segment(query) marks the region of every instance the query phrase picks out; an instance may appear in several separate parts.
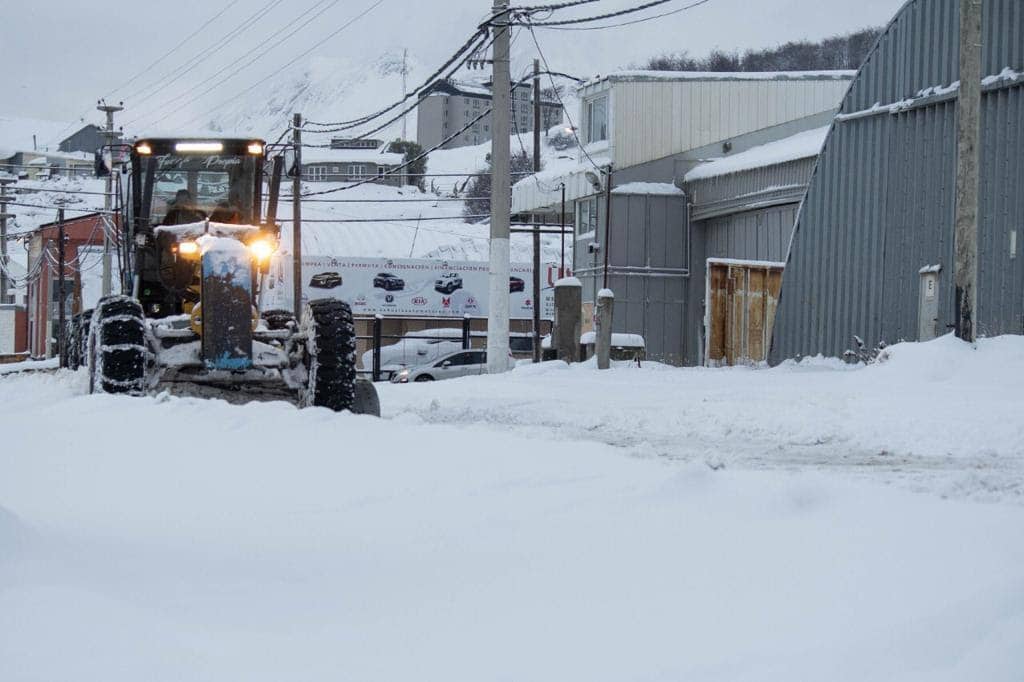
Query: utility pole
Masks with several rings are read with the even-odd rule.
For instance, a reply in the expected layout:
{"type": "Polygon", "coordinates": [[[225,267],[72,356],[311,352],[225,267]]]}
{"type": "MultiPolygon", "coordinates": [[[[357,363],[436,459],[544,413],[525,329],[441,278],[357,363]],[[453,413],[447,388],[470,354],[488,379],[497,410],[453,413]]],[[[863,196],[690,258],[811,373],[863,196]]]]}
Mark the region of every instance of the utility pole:
{"type": "MultiPolygon", "coordinates": [[[[101,99],[96,109],[106,114],[106,127],[102,134],[105,139],[104,148],[110,150],[111,162],[106,181],[104,202],[105,216],[111,216],[114,166],[113,161],[114,154],[113,149],[114,141],[118,136],[114,126],[114,114],[123,110],[123,103],[116,105],[108,105],[101,99]]],[[[102,265],[102,295],[107,296],[111,294],[112,284],[112,264],[111,243],[109,229],[104,229],[102,265]]]]}
{"type": "Polygon", "coordinates": [[[982,0],[960,0],[960,51],[959,60],[960,82],[958,97],[956,202],[954,243],[955,247],[954,281],[955,287],[955,333],[958,338],[973,343],[977,335],[977,283],[979,163],[980,159],[981,55],[982,0]]]}
{"type": "Polygon", "coordinates": [[[17,181],[13,178],[0,178],[0,304],[6,304],[8,295],[8,284],[7,271],[8,267],[7,246],[7,220],[15,215],[7,213],[7,204],[13,201],[14,197],[7,194],[7,186],[17,181]]]}
{"type": "MultiPolygon", "coordinates": [[[[541,360],[540,331],[541,307],[540,270],[541,265],[540,252],[541,243],[537,217],[535,216],[533,222],[532,244],[533,248],[533,276],[532,280],[533,290],[533,362],[538,364],[541,360]]],[[[533,69],[533,171],[537,174],[541,169],[541,151],[540,146],[541,110],[540,93],[541,87],[539,59],[534,59],[533,69]]]]}
{"type": "Polygon", "coordinates": [[[293,221],[292,225],[293,235],[293,308],[296,321],[301,320],[302,312],[301,224],[301,216],[302,166],[301,159],[302,145],[301,138],[302,116],[298,113],[294,113],[293,120],[294,170],[292,191],[293,197],[293,221]]]}
{"type": "MultiPolygon", "coordinates": [[[[403,50],[402,77],[402,96],[404,97],[407,92],[407,79],[408,71],[407,62],[408,52],[407,48],[403,50]]],[[[407,114],[403,114],[402,119],[402,139],[403,141],[408,139],[407,134],[407,114]]]]}
{"type": "Polygon", "coordinates": [[[66,262],[65,245],[66,238],[65,233],[65,212],[63,208],[58,208],[58,271],[57,275],[58,295],[58,328],[56,336],[58,343],[58,355],[61,368],[66,366],[66,319],[65,304],[66,298],[65,275],[66,262]]]}
{"type": "Polygon", "coordinates": [[[495,374],[507,371],[509,350],[510,204],[511,183],[510,172],[510,49],[508,0],[493,0],[492,19],[497,25],[493,26],[495,37],[493,50],[492,151],[492,173],[489,286],[488,345],[487,357],[489,373],[495,374]]]}

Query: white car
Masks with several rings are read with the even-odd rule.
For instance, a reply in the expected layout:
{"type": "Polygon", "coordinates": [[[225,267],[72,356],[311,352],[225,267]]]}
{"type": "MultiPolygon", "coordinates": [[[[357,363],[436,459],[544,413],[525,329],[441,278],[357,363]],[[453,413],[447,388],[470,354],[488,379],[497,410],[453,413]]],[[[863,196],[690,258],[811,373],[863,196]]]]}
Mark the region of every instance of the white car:
{"type": "Polygon", "coordinates": [[[453,272],[449,272],[441,275],[435,282],[434,290],[439,293],[446,294],[450,294],[463,287],[463,282],[462,277],[457,273],[453,272]]]}
{"type": "MultiPolygon", "coordinates": [[[[400,371],[391,379],[391,383],[423,382],[455,378],[465,376],[487,374],[487,350],[462,350],[444,356],[427,364],[412,368],[407,368],[400,371]]],[[[508,359],[508,366],[510,370],[514,366],[515,362],[510,352],[508,359]]]]}

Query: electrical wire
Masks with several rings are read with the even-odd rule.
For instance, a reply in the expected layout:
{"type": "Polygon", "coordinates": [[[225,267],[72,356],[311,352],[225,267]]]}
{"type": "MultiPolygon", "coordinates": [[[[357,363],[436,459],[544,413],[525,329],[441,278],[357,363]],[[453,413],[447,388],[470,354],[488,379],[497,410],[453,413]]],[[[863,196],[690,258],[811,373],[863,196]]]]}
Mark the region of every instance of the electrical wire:
{"type": "Polygon", "coordinates": [[[550,30],[571,31],[589,31],[602,30],[623,27],[646,22],[662,18],[680,13],[710,2],[710,0],[700,0],[689,5],[665,12],[633,20],[599,26],[551,26],[543,27],[550,30]]]}
{"type": "Polygon", "coordinates": [[[142,76],[150,72],[154,67],[174,53],[224,14],[240,0],[231,0],[222,9],[174,46],[143,69],[128,79],[128,80],[101,97],[101,99],[105,99],[109,97],[114,93],[128,86],[142,76]]]}
{"type": "Polygon", "coordinates": [[[228,104],[237,101],[239,97],[246,94],[291,66],[339,34],[382,4],[385,0],[376,0],[364,10],[322,39],[275,71],[226,100],[206,111],[185,121],[185,124],[189,123],[209,114],[228,104]]]}
{"type": "Polygon", "coordinates": [[[208,63],[208,58],[224,49],[265,16],[283,2],[283,0],[270,0],[245,19],[225,36],[199,52],[163,76],[155,79],[139,89],[128,94],[124,99],[130,100],[138,96],[142,96],[137,104],[141,104],[155,95],[156,91],[166,88],[203,64],[208,63]]]}
{"type": "Polygon", "coordinates": [[[510,23],[514,25],[521,25],[537,27],[550,26],[559,26],[586,23],[628,15],[671,2],[676,0],[650,0],[650,1],[637,6],[599,15],[569,19],[549,21],[535,22],[529,20],[529,12],[518,13],[510,23]]]}
{"type": "MultiPolygon", "coordinates": [[[[554,81],[553,77],[549,76],[553,91],[561,106],[564,114],[569,124],[569,128],[577,143],[578,147],[590,163],[598,173],[605,173],[604,169],[598,165],[586,150],[576,131],[576,127],[569,112],[557,90],[557,86],[554,81]]],[[[533,26],[527,26],[528,29],[535,45],[539,56],[546,70],[550,71],[547,59],[542,49],[538,40],[533,26]]]]}
{"type": "Polygon", "coordinates": [[[435,83],[439,76],[458,60],[460,66],[469,60],[469,56],[476,51],[475,43],[479,42],[481,47],[487,40],[488,29],[480,28],[443,64],[426,79],[423,84],[405,94],[401,99],[386,107],[370,114],[350,120],[334,122],[327,122],[305,121],[303,126],[304,130],[308,125],[326,128],[345,126],[353,127],[370,121],[380,117],[400,106],[409,99],[435,83]],[[462,55],[467,55],[460,61],[462,55]]]}
{"type": "MultiPolygon", "coordinates": [[[[258,46],[246,52],[208,77],[193,85],[188,90],[190,97],[155,121],[152,125],[156,125],[219,87],[241,72],[253,65],[276,48],[282,45],[304,28],[336,5],[341,0],[331,0],[325,5],[328,0],[318,0],[315,4],[270,35],[258,46]],[[198,94],[191,94],[241,62],[242,65],[198,94]],[[298,26],[269,46],[265,44],[276,38],[315,10],[315,13],[298,26]]],[[[143,119],[155,112],[163,112],[168,105],[181,100],[181,96],[176,96],[166,100],[152,109],[133,120],[128,125],[143,119]]]]}

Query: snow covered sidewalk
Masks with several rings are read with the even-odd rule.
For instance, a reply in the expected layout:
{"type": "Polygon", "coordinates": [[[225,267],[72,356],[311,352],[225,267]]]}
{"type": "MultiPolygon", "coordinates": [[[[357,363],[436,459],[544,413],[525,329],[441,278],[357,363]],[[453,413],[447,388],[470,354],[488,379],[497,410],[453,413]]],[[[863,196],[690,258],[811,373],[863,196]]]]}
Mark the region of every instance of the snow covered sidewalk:
{"type": "Polygon", "coordinates": [[[811,464],[767,465],[803,440],[830,433],[837,456],[880,443],[914,462],[930,456],[974,467],[977,457],[1010,461],[1021,400],[1009,389],[1020,374],[1020,340],[995,340],[971,357],[942,341],[929,348],[895,349],[893,361],[867,369],[821,366],[759,371],[523,369],[510,375],[385,388],[385,420],[270,403],[244,406],[189,398],[130,398],[85,395],[82,372],[0,377],[0,681],[151,680],[570,681],[1019,680],[1024,660],[1024,509],[1008,491],[1000,504],[914,493],[827,463],[827,443],[806,442],[811,464]],[[982,404],[969,414],[980,421],[949,455],[929,452],[931,429],[972,392],[982,404]],[[933,417],[923,408],[892,415],[893,406],[913,397],[943,396],[933,417]],[[752,404],[756,420],[709,416],[752,404]],[[926,361],[929,352],[957,360],[943,370],[926,361]],[[687,441],[710,449],[721,432],[719,450],[685,451],[687,441]],[[615,414],[614,430],[589,430],[615,414]],[[675,428],[681,449],[665,451],[675,428]],[[558,409],[542,421],[544,404],[558,409]]]}
{"type": "Polygon", "coordinates": [[[905,343],[887,349],[885,360],[869,367],[848,365],[835,360],[812,359],[771,369],[680,369],[647,362],[641,369],[624,362],[610,372],[597,372],[592,363],[570,367],[560,363],[519,366],[509,377],[477,377],[454,381],[384,387],[382,403],[386,415],[408,423],[489,424],[547,438],[597,441],[617,446],[638,457],[665,457],[729,467],[836,470],[875,481],[895,481],[915,489],[957,497],[1024,502],[1024,395],[1019,378],[1024,376],[1024,337],[1010,336],[982,340],[976,351],[949,335],[928,344],[905,343]]]}

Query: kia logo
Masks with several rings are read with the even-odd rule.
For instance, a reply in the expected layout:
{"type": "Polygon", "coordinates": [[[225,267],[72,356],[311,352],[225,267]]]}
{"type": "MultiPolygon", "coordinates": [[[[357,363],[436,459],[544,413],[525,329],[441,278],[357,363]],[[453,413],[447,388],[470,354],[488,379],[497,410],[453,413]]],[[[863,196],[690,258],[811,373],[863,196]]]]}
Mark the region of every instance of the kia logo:
{"type": "Polygon", "coordinates": [[[421,306],[427,305],[428,301],[425,297],[416,297],[411,300],[414,305],[421,306]]]}

